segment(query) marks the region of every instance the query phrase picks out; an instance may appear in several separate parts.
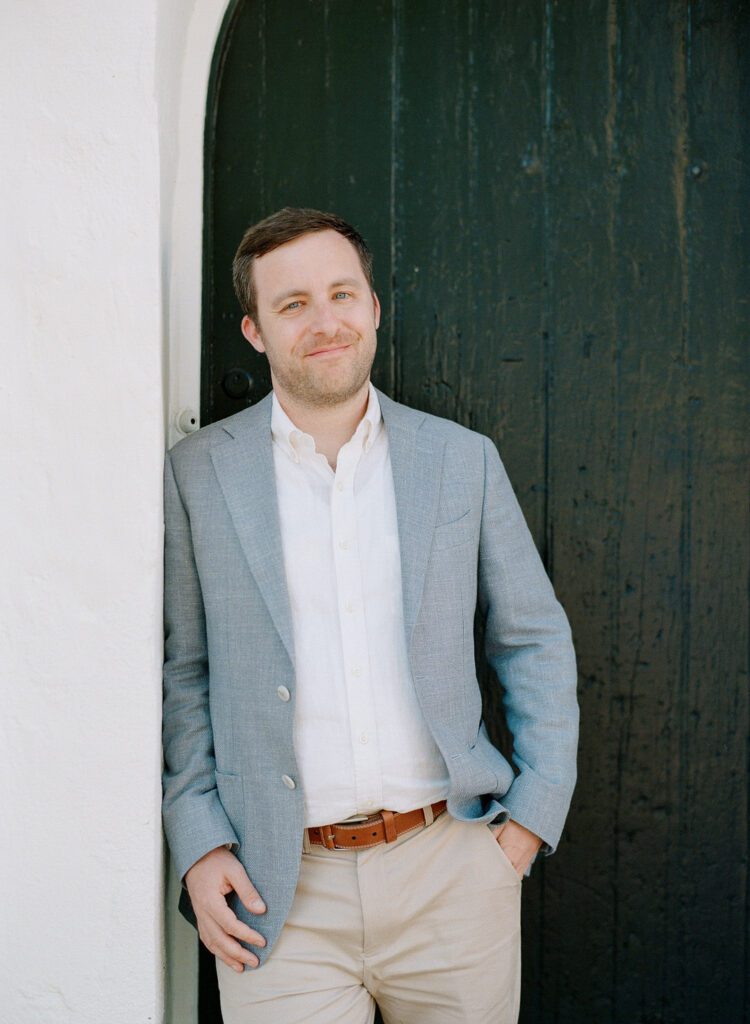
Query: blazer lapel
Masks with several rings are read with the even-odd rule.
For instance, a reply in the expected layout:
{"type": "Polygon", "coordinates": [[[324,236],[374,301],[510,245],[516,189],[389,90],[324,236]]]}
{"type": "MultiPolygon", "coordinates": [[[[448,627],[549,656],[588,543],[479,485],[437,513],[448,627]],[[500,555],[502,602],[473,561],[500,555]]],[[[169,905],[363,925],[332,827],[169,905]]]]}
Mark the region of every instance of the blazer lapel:
{"type": "Polygon", "coordinates": [[[210,450],[215,471],[247,561],[267,606],[272,619],[293,664],[294,660],[293,631],[283,557],[271,437],[271,392],[266,397],[224,427],[227,436],[210,450]]]}
{"type": "Polygon", "coordinates": [[[412,635],[421,604],[426,571],[438,509],[444,441],[431,434],[425,427],[426,418],[423,413],[395,402],[376,388],[387,433],[396,502],[401,558],[404,619],[407,647],[411,646],[412,635]]]}
{"type": "MultiPolygon", "coordinates": [[[[210,452],[216,474],[247,561],[290,658],[294,665],[293,628],[283,558],[271,437],[271,392],[266,397],[224,426],[225,439],[213,447],[210,452]]],[[[438,508],[444,442],[430,433],[424,426],[425,414],[395,402],[376,388],[388,438],[398,521],[406,641],[409,648],[421,603],[426,570],[438,508]]]]}

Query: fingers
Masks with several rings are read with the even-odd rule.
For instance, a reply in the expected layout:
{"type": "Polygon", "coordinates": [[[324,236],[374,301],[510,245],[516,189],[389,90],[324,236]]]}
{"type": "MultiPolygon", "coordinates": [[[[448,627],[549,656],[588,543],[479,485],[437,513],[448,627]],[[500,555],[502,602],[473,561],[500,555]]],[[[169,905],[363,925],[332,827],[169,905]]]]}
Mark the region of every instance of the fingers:
{"type": "Polygon", "coordinates": [[[198,925],[199,936],[207,949],[234,970],[241,972],[246,964],[257,967],[259,958],[240,943],[264,947],[267,941],[261,934],[238,919],[228,905],[226,897],[233,889],[252,913],[264,913],[266,908],[240,861],[223,848],[217,848],[206,855],[187,872],[185,877],[198,925]]]}
{"type": "Polygon", "coordinates": [[[509,822],[505,822],[498,825],[488,824],[495,840],[516,872],[520,879],[524,877],[526,868],[531,858],[530,853],[528,856],[523,852],[519,850],[515,844],[511,842],[503,841],[502,834],[506,828],[509,822]]]}
{"type": "Polygon", "coordinates": [[[513,847],[504,844],[497,836],[496,840],[520,878],[523,879],[526,868],[530,862],[531,856],[520,852],[513,847]]]}
{"type": "Polygon", "coordinates": [[[238,896],[246,908],[253,913],[257,914],[266,913],[265,904],[244,869],[240,861],[236,859],[235,863],[227,873],[227,877],[238,896]]]}
{"type": "Polygon", "coordinates": [[[200,937],[207,949],[230,967],[238,972],[243,972],[245,963],[253,967],[258,966],[259,960],[255,954],[243,947],[240,943],[224,932],[213,931],[209,934],[205,934],[203,930],[199,930],[200,937]]]}
{"type": "Polygon", "coordinates": [[[225,902],[223,906],[218,906],[213,910],[212,917],[218,928],[229,936],[233,936],[250,944],[262,947],[267,943],[262,935],[238,919],[225,902]]]}
{"type": "Polygon", "coordinates": [[[238,940],[263,948],[267,943],[262,935],[239,920],[223,899],[209,907],[199,919],[199,932],[201,939],[208,949],[236,971],[240,972],[244,969],[243,965],[257,966],[259,962],[258,956],[244,947],[238,940]]]}
{"type": "Polygon", "coordinates": [[[507,819],[501,826],[495,837],[521,879],[525,876],[525,872],[541,844],[541,839],[532,832],[512,819],[507,819]]]}

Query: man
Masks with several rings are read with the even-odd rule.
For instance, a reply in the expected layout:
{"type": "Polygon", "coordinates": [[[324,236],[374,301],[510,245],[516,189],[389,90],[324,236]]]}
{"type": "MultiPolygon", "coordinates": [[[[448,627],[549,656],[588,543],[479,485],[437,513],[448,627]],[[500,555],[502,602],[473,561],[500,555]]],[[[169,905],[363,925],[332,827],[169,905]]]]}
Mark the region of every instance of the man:
{"type": "Polygon", "coordinates": [[[519,1006],[521,880],[539,849],[555,851],[574,786],[578,720],[575,662],[567,619],[555,596],[493,443],[478,433],[391,401],[369,382],[380,315],[368,248],[353,227],[329,213],[286,208],[247,230],[234,260],[235,287],[244,312],[242,334],[269,359],[273,389],[260,403],[182,440],[167,456],[165,522],[164,823],[183,891],[180,908],[216,957],[224,1024],[372,1022],[376,999],[386,1024],[513,1022],[519,1006]],[[486,655],[503,688],[506,717],[514,742],[514,769],[487,739],[474,665],[473,624],[477,602],[486,623],[486,655]]]}

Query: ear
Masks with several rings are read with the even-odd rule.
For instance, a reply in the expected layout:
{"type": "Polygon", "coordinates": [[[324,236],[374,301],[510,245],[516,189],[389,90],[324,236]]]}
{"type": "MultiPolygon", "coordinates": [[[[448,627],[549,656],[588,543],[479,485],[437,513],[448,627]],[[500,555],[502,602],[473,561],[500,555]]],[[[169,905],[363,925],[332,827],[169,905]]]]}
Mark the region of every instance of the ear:
{"type": "Polygon", "coordinates": [[[243,335],[258,352],[265,352],[265,348],[260,333],[256,324],[247,314],[241,321],[241,328],[243,335]]]}
{"type": "Polygon", "coordinates": [[[376,330],[379,327],[381,311],[379,300],[374,290],[373,289],[372,293],[374,312],[374,316],[376,330]]]}

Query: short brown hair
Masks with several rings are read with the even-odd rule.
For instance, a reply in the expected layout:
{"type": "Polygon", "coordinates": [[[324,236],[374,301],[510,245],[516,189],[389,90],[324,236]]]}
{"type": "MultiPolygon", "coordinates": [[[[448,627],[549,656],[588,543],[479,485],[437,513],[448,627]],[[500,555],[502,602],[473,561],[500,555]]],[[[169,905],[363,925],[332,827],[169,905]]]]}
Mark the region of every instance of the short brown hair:
{"type": "Polygon", "coordinates": [[[232,268],[234,289],[243,312],[257,324],[257,298],[251,265],[255,259],[304,234],[326,230],[334,230],[350,241],[357,251],[361,267],[370,288],[373,289],[372,254],[362,236],[348,223],[334,214],[313,209],[285,207],[246,229],[235,255],[232,268]]]}

